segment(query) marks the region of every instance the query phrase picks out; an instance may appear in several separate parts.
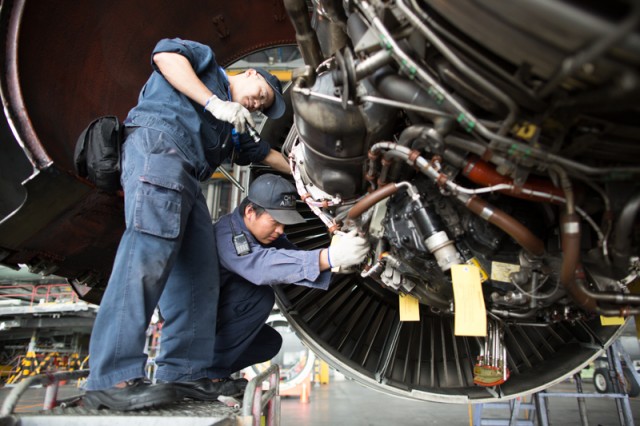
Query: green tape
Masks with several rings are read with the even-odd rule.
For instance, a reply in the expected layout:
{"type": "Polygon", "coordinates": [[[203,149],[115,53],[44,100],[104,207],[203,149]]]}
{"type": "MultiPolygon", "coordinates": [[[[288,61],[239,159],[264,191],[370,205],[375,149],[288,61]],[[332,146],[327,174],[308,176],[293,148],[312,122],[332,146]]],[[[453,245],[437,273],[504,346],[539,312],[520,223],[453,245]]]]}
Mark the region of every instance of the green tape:
{"type": "Polygon", "coordinates": [[[435,87],[431,86],[427,91],[428,95],[439,105],[443,103],[445,99],[444,95],[437,89],[435,87]]]}
{"type": "Polygon", "coordinates": [[[460,113],[457,118],[458,123],[460,123],[467,132],[471,132],[474,128],[476,123],[471,119],[467,117],[464,113],[460,113]]]}
{"type": "Polygon", "coordinates": [[[387,41],[386,37],[382,36],[381,39],[381,43],[383,47],[387,50],[392,50],[392,45],[391,43],[387,41]]]}

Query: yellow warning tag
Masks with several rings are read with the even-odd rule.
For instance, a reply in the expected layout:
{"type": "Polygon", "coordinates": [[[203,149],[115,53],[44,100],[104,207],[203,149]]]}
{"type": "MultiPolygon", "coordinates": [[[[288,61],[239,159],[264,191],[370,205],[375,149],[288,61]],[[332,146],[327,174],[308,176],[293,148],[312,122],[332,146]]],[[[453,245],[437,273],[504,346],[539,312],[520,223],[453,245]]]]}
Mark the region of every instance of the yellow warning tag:
{"type": "Polygon", "coordinates": [[[419,302],[417,298],[411,295],[407,294],[399,294],[399,299],[400,321],[420,321],[419,306],[419,302]]]}
{"type": "Polygon", "coordinates": [[[486,322],[486,312],[480,279],[480,272],[476,266],[463,264],[461,265],[453,265],[451,270],[453,283],[455,310],[454,334],[458,336],[486,336],[487,327],[486,322]]]}
{"type": "Polygon", "coordinates": [[[625,319],[622,317],[608,317],[600,315],[601,323],[601,325],[605,326],[609,326],[620,325],[624,324],[625,319]]]}
{"type": "Polygon", "coordinates": [[[491,279],[495,281],[507,282],[507,283],[511,282],[510,278],[510,274],[520,271],[520,266],[515,264],[511,264],[493,261],[491,265],[491,279]]]}

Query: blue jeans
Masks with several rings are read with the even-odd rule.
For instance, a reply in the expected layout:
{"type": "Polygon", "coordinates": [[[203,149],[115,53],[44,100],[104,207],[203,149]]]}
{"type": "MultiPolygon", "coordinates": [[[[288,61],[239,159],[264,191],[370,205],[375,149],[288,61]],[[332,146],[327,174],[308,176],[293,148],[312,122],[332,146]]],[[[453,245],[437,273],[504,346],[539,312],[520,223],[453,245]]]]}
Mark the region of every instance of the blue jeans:
{"type": "Polygon", "coordinates": [[[119,245],[110,279],[101,303],[90,341],[90,374],[85,386],[86,390],[99,390],[109,388],[122,381],[143,377],[147,357],[144,351],[146,331],[155,307],[160,303],[164,323],[156,378],[169,381],[194,380],[205,377],[217,377],[210,372],[214,347],[219,286],[219,271],[214,233],[209,212],[193,167],[178,150],[174,142],[161,132],[141,127],[129,136],[123,148],[123,170],[121,178],[125,195],[125,212],[126,228],[119,245]]]}

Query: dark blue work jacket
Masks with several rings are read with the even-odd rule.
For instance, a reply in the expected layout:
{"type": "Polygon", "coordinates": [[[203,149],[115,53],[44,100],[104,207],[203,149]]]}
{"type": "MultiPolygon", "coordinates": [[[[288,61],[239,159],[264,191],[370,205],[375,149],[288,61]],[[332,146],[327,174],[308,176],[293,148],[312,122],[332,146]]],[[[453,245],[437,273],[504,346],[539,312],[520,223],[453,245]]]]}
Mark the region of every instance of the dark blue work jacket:
{"type": "MultiPolygon", "coordinates": [[[[231,158],[234,148],[231,138],[232,125],[215,118],[201,106],[178,91],[163,77],[152,59],[151,63],[154,71],[141,90],[137,104],[129,113],[125,121],[126,126],[140,126],[152,128],[161,131],[170,136],[194,167],[197,178],[201,181],[207,179],[218,166],[227,158],[231,158]]],[[[160,40],[154,49],[152,55],[162,52],[178,53],[188,59],[196,74],[209,89],[219,98],[226,101],[230,100],[229,84],[225,73],[216,62],[214,53],[208,46],[192,41],[175,38],[160,40]]],[[[262,161],[270,151],[270,144],[263,139],[257,144],[246,134],[242,134],[233,159],[235,163],[243,165],[262,161]]]]}
{"type": "Polygon", "coordinates": [[[255,239],[246,227],[237,207],[233,212],[220,218],[215,225],[216,242],[220,264],[221,286],[242,280],[258,285],[293,284],[326,290],[329,286],[331,271],[320,271],[320,249],[310,250],[303,250],[298,248],[283,235],[268,245],[264,245],[255,239]],[[234,233],[243,232],[249,242],[252,252],[243,256],[238,256],[235,250],[232,239],[234,233]]]}

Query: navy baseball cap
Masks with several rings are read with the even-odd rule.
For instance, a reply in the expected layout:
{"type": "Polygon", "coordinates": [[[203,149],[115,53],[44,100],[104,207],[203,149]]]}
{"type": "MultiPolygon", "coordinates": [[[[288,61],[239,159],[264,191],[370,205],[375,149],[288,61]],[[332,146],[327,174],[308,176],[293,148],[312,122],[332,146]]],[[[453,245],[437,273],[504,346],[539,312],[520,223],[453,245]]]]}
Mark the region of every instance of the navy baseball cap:
{"type": "Polygon", "coordinates": [[[297,192],[295,186],[290,182],[282,177],[272,174],[264,174],[255,179],[251,184],[249,188],[249,193],[247,197],[250,201],[263,208],[278,222],[285,225],[291,225],[305,222],[305,219],[297,212],[296,207],[297,192]]]}
{"type": "Polygon", "coordinates": [[[282,86],[280,81],[272,74],[262,68],[255,68],[255,71],[263,77],[272,89],[274,93],[274,101],[270,107],[262,111],[268,118],[275,119],[280,118],[284,113],[286,109],[286,105],[282,93],[282,86]]]}

